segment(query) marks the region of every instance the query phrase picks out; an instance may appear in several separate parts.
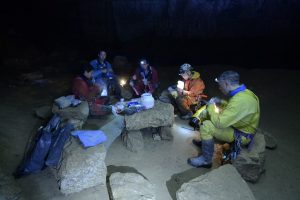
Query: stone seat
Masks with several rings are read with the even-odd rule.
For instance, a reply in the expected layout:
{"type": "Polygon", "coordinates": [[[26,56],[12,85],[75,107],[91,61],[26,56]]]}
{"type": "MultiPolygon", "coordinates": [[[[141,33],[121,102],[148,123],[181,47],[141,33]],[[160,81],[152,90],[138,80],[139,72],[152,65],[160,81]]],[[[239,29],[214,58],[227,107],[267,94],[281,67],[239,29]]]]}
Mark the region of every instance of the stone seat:
{"type": "Polygon", "coordinates": [[[155,105],[153,108],[131,115],[125,115],[125,128],[122,134],[122,140],[125,146],[131,151],[136,152],[144,148],[144,143],[142,134],[141,130],[148,128],[157,128],[160,134],[164,134],[168,132],[168,128],[172,126],[174,122],[174,107],[170,104],[159,101],[155,101],[155,105]]]}

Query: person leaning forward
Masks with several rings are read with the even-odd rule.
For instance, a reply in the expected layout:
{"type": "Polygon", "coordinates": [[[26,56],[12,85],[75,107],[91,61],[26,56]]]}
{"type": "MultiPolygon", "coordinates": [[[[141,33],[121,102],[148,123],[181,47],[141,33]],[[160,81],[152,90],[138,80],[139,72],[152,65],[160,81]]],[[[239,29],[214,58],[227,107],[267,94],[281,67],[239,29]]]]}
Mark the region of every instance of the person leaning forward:
{"type": "Polygon", "coordinates": [[[169,87],[168,90],[163,91],[159,99],[164,102],[168,103],[172,103],[173,105],[177,107],[181,115],[181,119],[187,120],[191,118],[193,115],[193,113],[191,109],[191,105],[193,105],[197,103],[197,101],[200,101],[202,95],[205,88],[205,85],[203,81],[200,76],[199,72],[193,70],[193,68],[190,64],[184,63],[186,64],[181,65],[179,70],[179,74],[183,79],[183,81],[178,81],[184,84],[180,87],[179,85],[169,87]]]}
{"type": "Polygon", "coordinates": [[[218,100],[217,98],[213,98],[208,102],[207,109],[207,120],[204,121],[200,127],[200,134],[201,142],[193,141],[202,147],[202,154],[201,156],[189,158],[187,163],[195,167],[204,167],[209,168],[212,164],[212,160],[214,149],[214,138],[228,143],[235,142],[239,142],[245,145],[248,144],[249,146],[252,144],[254,135],[258,126],[260,114],[259,98],[243,84],[239,84],[239,74],[234,71],[225,71],[217,78],[214,80],[218,83],[220,91],[230,97],[228,102],[218,100]],[[216,106],[221,102],[222,106],[216,106]]]}
{"type": "Polygon", "coordinates": [[[93,68],[90,64],[86,64],[83,69],[83,73],[74,78],[72,88],[73,93],[75,96],[75,98],[83,101],[87,101],[89,105],[90,113],[92,115],[104,115],[110,113],[110,112],[109,108],[105,106],[108,102],[108,98],[106,97],[102,97],[100,96],[102,89],[100,85],[95,84],[95,83],[92,76],[93,72],[93,68]]]}

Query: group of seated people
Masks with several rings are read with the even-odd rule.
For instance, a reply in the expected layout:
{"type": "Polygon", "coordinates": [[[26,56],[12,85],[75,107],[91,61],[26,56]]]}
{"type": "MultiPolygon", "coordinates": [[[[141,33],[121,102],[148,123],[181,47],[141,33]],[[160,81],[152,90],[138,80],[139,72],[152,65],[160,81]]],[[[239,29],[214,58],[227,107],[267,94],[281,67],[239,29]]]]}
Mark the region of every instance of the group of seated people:
{"type": "MultiPolygon", "coordinates": [[[[201,141],[193,140],[194,144],[202,148],[202,155],[190,158],[186,162],[195,167],[211,167],[214,148],[214,139],[234,144],[236,156],[239,152],[242,144],[249,144],[250,149],[253,143],[253,138],[257,129],[260,116],[259,98],[243,84],[239,83],[239,74],[234,71],[225,71],[219,77],[215,79],[221,92],[230,97],[228,101],[220,100],[216,98],[212,98],[208,101],[201,120],[200,127],[200,135],[201,141]]],[[[103,106],[109,102],[107,97],[108,89],[105,93],[105,87],[112,88],[117,98],[121,98],[120,86],[110,64],[106,60],[106,52],[100,51],[98,59],[91,61],[90,65],[85,66],[83,70],[83,74],[75,78],[73,84],[73,92],[78,99],[89,101],[91,113],[102,115],[110,112],[103,106]]],[[[200,101],[204,94],[205,85],[203,81],[200,77],[200,73],[194,70],[190,64],[186,63],[180,66],[179,74],[182,78],[182,82],[178,81],[178,85],[171,86],[166,90],[162,92],[158,99],[163,102],[172,104],[177,107],[182,119],[189,119],[193,116],[192,105],[200,101]]],[[[140,65],[136,70],[129,83],[136,96],[140,96],[144,92],[154,93],[157,89],[158,85],[158,74],[156,69],[150,65],[147,60],[141,58],[140,65]]]]}
{"type": "MultiPolygon", "coordinates": [[[[122,98],[120,85],[117,77],[115,74],[111,65],[106,59],[107,55],[105,51],[100,51],[97,59],[93,60],[83,67],[82,74],[76,77],[73,82],[73,92],[76,97],[81,100],[86,100],[90,106],[90,111],[92,115],[104,115],[110,113],[106,106],[109,102],[109,98],[112,94],[118,101],[122,98]]],[[[182,119],[187,119],[191,118],[193,114],[190,106],[194,104],[202,97],[205,87],[204,83],[200,77],[200,73],[193,70],[192,66],[189,64],[184,64],[180,66],[179,74],[183,80],[183,87],[171,86],[168,90],[164,91],[160,95],[159,99],[164,102],[171,103],[178,108],[182,119]]],[[[146,59],[141,59],[137,68],[129,81],[130,88],[132,88],[133,96],[138,97],[145,93],[149,93],[153,94],[157,92],[159,82],[158,75],[158,71],[153,67],[149,63],[146,59]]]]}

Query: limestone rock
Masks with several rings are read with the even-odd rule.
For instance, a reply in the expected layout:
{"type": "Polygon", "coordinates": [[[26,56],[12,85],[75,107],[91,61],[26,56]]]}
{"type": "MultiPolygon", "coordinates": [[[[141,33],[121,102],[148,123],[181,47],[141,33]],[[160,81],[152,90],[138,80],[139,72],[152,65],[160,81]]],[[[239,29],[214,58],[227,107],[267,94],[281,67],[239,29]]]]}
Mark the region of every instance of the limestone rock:
{"type": "Polygon", "coordinates": [[[144,141],[143,137],[142,132],[138,130],[139,131],[124,131],[122,135],[122,139],[123,143],[126,147],[128,149],[133,152],[137,152],[143,149],[144,147],[144,141]]]}
{"type": "Polygon", "coordinates": [[[267,132],[263,132],[263,133],[265,140],[266,144],[266,148],[269,149],[273,150],[277,148],[277,141],[275,137],[271,134],[267,132]]]}
{"type": "Polygon", "coordinates": [[[68,107],[63,109],[59,109],[59,108],[57,105],[53,104],[52,111],[55,115],[56,113],[60,115],[62,119],[63,120],[68,119],[66,120],[72,119],[76,119],[86,121],[87,118],[89,114],[89,107],[87,102],[86,101],[82,101],[78,106],[74,107],[68,107]]]}
{"type": "Polygon", "coordinates": [[[257,133],[254,138],[254,142],[252,150],[249,153],[248,149],[243,149],[236,159],[233,163],[233,165],[238,171],[244,179],[245,180],[251,182],[257,182],[261,174],[265,171],[264,167],[265,157],[265,148],[266,144],[265,142],[264,135],[257,133]]]}
{"type": "Polygon", "coordinates": [[[108,149],[115,139],[121,134],[123,130],[125,125],[124,124],[124,116],[118,115],[119,116],[114,116],[113,119],[100,128],[100,130],[104,132],[106,134],[107,138],[107,140],[103,143],[106,149],[108,149]]]}
{"type": "Polygon", "coordinates": [[[153,108],[131,115],[125,116],[125,120],[126,128],[129,131],[134,130],[138,130],[149,127],[151,127],[172,126],[174,122],[174,107],[170,104],[164,103],[159,101],[155,101],[155,105],[153,108]]]}
{"type": "Polygon", "coordinates": [[[69,118],[68,123],[72,124],[75,130],[77,130],[81,129],[84,124],[84,121],[79,119],[70,119],[69,118]]]}
{"type": "Polygon", "coordinates": [[[107,171],[105,162],[106,150],[102,144],[92,147],[85,149],[79,143],[76,138],[72,138],[70,145],[65,148],[63,153],[61,165],[57,172],[57,177],[59,186],[62,193],[67,194],[78,192],[84,189],[98,185],[106,185],[106,177],[107,171]]]}
{"type": "Polygon", "coordinates": [[[176,196],[177,200],[190,200],[194,199],[201,200],[217,200],[215,199],[222,200],[254,200],[255,198],[253,194],[250,189],[246,183],[241,177],[235,168],[231,165],[227,164],[215,170],[213,170],[188,182],[183,184],[180,189],[176,192],[176,196]]]}
{"type": "Polygon", "coordinates": [[[160,128],[160,135],[162,140],[172,140],[173,137],[171,128],[173,127],[170,126],[164,126],[160,128]]]}
{"type": "Polygon", "coordinates": [[[119,172],[111,174],[111,175],[109,179],[113,198],[115,200],[155,200],[154,187],[150,182],[140,175],[139,174],[131,173],[122,173],[119,172]]]}

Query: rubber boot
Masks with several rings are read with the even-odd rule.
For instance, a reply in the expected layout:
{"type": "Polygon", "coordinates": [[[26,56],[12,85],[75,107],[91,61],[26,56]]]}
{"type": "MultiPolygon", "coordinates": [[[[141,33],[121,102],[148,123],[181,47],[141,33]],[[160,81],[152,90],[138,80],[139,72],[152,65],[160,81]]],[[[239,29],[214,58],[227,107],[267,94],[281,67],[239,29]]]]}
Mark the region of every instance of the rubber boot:
{"type": "Polygon", "coordinates": [[[183,120],[188,120],[192,118],[193,114],[190,110],[187,114],[181,116],[179,117],[183,120]]]}
{"type": "Polygon", "coordinates": [[[200,140],[193,139],[192,142],[194,145],[201,148],[202,146],[202,141],[200,140]]]}
{"type": "Polygon", "coordinates": [[[212,160],[214,149],[214,140],[212,139],[208,140],[203,140],[202,143],[202,155],[198,157],[189,158],[187,161],[188,163],[189,164],[193,166],[198,168],[200,167],[207,168],[211,168],[212,164],[212,160]]]}

